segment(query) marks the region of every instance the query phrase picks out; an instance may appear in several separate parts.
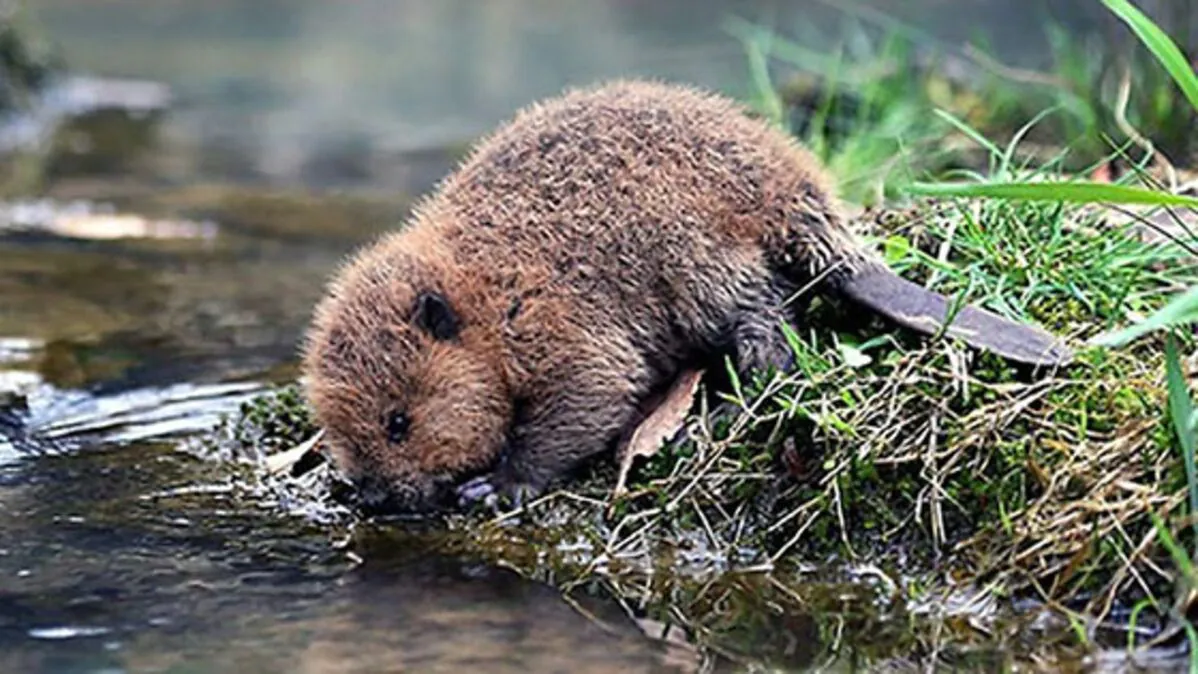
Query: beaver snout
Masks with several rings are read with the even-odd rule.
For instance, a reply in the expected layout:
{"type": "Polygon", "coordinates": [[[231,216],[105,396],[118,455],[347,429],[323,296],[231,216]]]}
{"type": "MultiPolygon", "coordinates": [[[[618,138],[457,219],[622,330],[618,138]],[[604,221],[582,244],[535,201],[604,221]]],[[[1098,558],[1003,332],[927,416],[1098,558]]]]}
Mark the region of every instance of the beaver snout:
{"type": "Polygon", "coordinates": [[[351,480],[355,493],[354,500],[357,507],[362,513],[369,516],[404,515],[422,515],[439,511],[457,502],[457,495],[451,484],[435,480],[423,483],[391,479],[375,474],[363,474],[351,480]]]}
{"type": "Polygon", "coordinates": [[[357,505],[367,515],[415,514],[427,509],[429,505],[424,497],[424,490],[413,484],[390,480],[374,474],[365,474],[354,478],[353,483],[355,488],[357,505]]]}
{"type": "Polygon", "coordinates": [[[356,496],[356,504],[365,514],[386,514],[403,511],[402,502],[393,491],[386,481],[372,475],[365,475],[353,480],[356,496]]]}

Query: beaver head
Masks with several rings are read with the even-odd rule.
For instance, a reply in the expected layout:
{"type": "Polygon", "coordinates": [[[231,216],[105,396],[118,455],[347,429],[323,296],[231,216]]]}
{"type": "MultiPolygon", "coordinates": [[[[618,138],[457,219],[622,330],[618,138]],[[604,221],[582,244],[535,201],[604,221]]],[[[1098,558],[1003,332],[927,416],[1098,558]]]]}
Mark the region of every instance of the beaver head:
{"type": "Polygon", "coordinates": [[[502,371],[496,364],[495,349],[487,349],[487,325],[474,325],[454,301],[456,283],[448,263],[418,258],[404,251],[402,241],[376,247],[354,261],[339,275],[318,307],[304,349],[305,390],[318,423],[325,429],[325,443],[342,472],[357,485],[362,506],[371,511],[414,512],[435,510],[447,505],[457,485],[492,466],[502,451],[512,409],[502,371]]]}

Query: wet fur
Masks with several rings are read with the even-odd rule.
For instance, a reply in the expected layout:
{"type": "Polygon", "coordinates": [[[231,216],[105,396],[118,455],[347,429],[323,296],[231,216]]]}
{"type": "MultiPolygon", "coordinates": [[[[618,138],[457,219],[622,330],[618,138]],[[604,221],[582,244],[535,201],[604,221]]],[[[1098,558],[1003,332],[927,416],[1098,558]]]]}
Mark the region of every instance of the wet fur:
{"type": "Polygon", "coordinates": [[[338,274],[317,311],[304,353],[308,395],[340,466],[362,486],[368,500],[405,511],[445,507],[468,478],[477,477],[468,496],[535,494],[583,459],[602,453],[638,416],[638,405],[689,362],[730,353],[743,371],[786,365],[789,352],[780,331],[784,298],[819,274],[832,270],[824,285],[832,289],[847,274],[879,264],[858,245],[838,212],[830,185],[811,156],[787,135],[752,117],[730,100],[681,86],[642,82],[618,82],[573,92],[526,109],[484,141],[416,212],[406,227],[361,252],[338,274]],[[421,310],[421,293],[442,297],[454,329],[432,330],[421,310]],[[411,434],[403,442],[388,442],[383,419],[398,408],[411,416],[411,434]]]}

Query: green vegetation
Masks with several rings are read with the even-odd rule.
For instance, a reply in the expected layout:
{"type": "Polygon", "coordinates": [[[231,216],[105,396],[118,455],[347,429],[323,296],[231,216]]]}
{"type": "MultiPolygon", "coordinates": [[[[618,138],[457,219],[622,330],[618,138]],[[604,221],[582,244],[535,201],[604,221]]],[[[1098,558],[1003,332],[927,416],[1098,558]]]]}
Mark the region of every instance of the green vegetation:
{"type": "Polygon", "coordinates": [[[730,20],[725,28],[744,43],[750,66],[751,100],[760,112],[801,137],[837,177],[844,196],[855,203],[877,203],[920,176],[961,168],[993,171],[994,145],[1010,142],[1008,160],[1021,166],[1055,164],[1060,171],[1087,173],[1106,165],[1143,164],[1126,154],[1131,147],[1184,166],[1194,161],[1198,143],[1192,131],[1198,124],[1198,112],[1186,105],[1190,93],[1169,75],[1189,66],[1176,46],[1163,67],[1147,49],[1114,53],[1109,44],[1093,39],[1083,42],[1065,29],[1048,24],[1045,31],[1051,50],[1051,68],[1043,73],[1008,67],[976,45],[954,50],[938,46],[917,28],[851,8],[846,11],[850,34],[840,52],[830,54],[809,49],[772,31],[739,19],[730,20]]]}

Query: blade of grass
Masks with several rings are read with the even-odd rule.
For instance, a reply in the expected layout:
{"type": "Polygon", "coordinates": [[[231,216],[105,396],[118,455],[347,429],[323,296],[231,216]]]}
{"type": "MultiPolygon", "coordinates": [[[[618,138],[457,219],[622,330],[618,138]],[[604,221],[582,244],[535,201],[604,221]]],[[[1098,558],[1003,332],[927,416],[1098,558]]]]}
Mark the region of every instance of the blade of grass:
{"type": "Polygon", "coordinates": [[[1135,649],[1136,644],[1135,641],[1137,621],[1140,613],[1146,608],[1150,607],[1152,603],[1151,599],[1145,598],[1137,602],[1134,606],[1128,619],[1127,640],[1127,649],[1128,653],[1132,653],[1135,649]]]}
{"type": "Polygon", "coordinates": [[[1175,81],[1195,110],[1198,110],[1198,76],[1181,51],[1171,38],[1145,15],[1127,0],[1103,0],[1104,4],[1131,28],[1145,46],[1149,49],[1175,81]]]}
{"type": "Polygon", "coordinates": [[[1002,152],[996,145],[975,129],[951,113],[942,109],[936,108],[933,112],[983,148],[988,152],[992,159],[997,158],[1002,156],[1002,152]]]}
{"type": "Polygon", "coordinates": [[[1078,181],[1066,183],[1023,183],[1019,182],[966,184],[962,183],[915,183],[904,189],[913,194],[941,197],[984,197],[1013,200],[1034,200],[1085,203],[1117,203],[1198,208],[1198,198],[1113,184],[1078,181]]]}
{"type": "Polygon", "coordinates": [[[1189,671],[1193,674],[1198,673],[1198,632],[1189,620],[1185,619],[1183,622],[1183,628],[1186,633],[1190,648],[1190,664],[1189,671]]]}
{"type": "Polygon", "coordinates": [[[1021,141],[1034,127],[1047,117],[1055,112],[1055,108],[1047,108],[1036,115],[1030,120],[1019,128],[1013,136],[1010,141],[1005,152],[1001,156],[1001,174],[1008,174],[1015,158],[1015,154],[1021,141]]]}
{"type": "Polygon", "coordinates": [[[1194,412],[1194,405],[1183,373],[1175,337],[1170,333],[1166,343],[1166,375],[1170,414],[1182,449],[1190,502],[1191,524],[1195,532],[1196,544],[1198,544],[1198,476],[1195,471],[1194,458],[1196,441],[1194,432],[1190,425],[1190,421],[1194,412]]]}
{"type": "Polygon", "coordinates": [[[1178,543],[1159,515],[1151,512],[1151,518],[1159,539],[1168,552],[1178,570],[1182,576],[1182,581],[1190,587],[1194,587],[1197,576],[1191,559],[1178,543]]]}
{"type": "Polygon", "coordinates": [[[1121,330],[1101,334],[1091,339],[1092,344],[1111,347],[1122,346],[1146,334],[1161,329],[1167,329],[1191,323],[1198,322],[1198,286],[1194,286],[1174,298],[1145,320],[1121,330]]]}
{"type": "Polygon", "coordinates": [[[750,80],[762,111],[773,124],[782,125],[785,114],[785,106],[773,85],[771,81],[767,60],[770,47],[768,34],[760,34],[752,40],[745,43],[746,54],[750,65],[750,80]]]}

